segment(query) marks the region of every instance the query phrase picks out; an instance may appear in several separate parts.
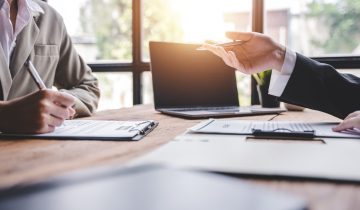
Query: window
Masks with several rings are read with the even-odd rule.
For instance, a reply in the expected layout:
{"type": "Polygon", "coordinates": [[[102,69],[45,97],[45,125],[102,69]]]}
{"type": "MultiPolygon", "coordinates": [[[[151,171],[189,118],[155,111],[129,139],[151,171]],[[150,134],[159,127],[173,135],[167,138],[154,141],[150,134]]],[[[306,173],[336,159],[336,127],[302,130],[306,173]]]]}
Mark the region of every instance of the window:
{"type": "MultiPolygon", "coordinates": [[[[153,103],[152,88],[148,46],[149,40],[200,43],[209,40],[221,42],[227,41],[223,33],[228,30],[264,32],[280,42],[299,52],[342,69],[352,69],[351,73],[358,72],[355,68],[360,68],[360,25],[357,20],[360,15],[360,8],[357,0],[295,0],[291,1],[273,0],[228,0],[224,1],[216,0],[210,1],[204,0],[75,0],[70,2],[62,1],[48,0],[48,3],[54,7],[62,14],[69,33],[80,55],[85,58],[99,79],[102,95],[99,109],[118,108],[140,103],[153,103]]],[[[250,92],[252,103],[256,103],[256,91],[251,92],[250,83],[250,77],[237,73],[238,86],[240,103],[244,105],[250,104],[250,92]]]]}
{"type": "Polygon", "coordinates": [[[295,0],[291,1],[273,0],[266,0],[266,10],[265,33],[271,36],[281,43],[284,44],[297,51],[308,56],[327,56],[350,55],[360,55],[360,26],[358,18],[360,14],[359,0],[330,0],[326,1],[322,0],[295,0]]]}
{"type": "Polygon", "coordinates": [[[62,16],[66,25],[68,32],[71,36],[77,50],[84,59],[90,63],[103,62],[109,62],[114,61],[124,63],[132,63],[132,5],[131,0],[112,0],[108,1],[90,0],[60,1],[52,0],[48,0],[48,2],[51,6],[55,7],[62,16]]]}
{"type": "MultiPolygon", "coordinates": [[[[58,12],[62,15],[68,31],[79,54],[88,62],[93,64],[108,63],[106,64],[117,62],[128,64],[132,63],[132,4],[131,0],[111,0],[107,1],[91,0],[64,1],[48,0],[49,4],[57,9],[58,12]]],[[[99,81],[101,93],[101,98],[98,110],[125,107],[133,106],[132,76],[131,72],[118,73],[95,73],[99,81]]]]}
{"type": "Polygon", "coordinates": [[[247,0],[239,2],[239,0],[216,1],[200,0],[144,0],[142,3],[142,33],[143,37],[142,44],[142,57],[144,61],[149,61],[148,41],[167,41],[193,43],[202,43],[207,40],[220,41],[228,41],[225,36],[225,31],[232,30],[236,30],[251,31],[251,19],[250,15],[251,7],[251,1],[247,0]],[[241,14],[240,18],[236,15],[241,14]]]}
{"type": "MultiPolygon", "coordinates": [[[[166,41],[192,43],[202,43],[207,40],[211,40],[219,42],[224,42],[229,41],[225,36],[225,31],[233,30],[251,31],[251,0],[239,1],[237,0],[217,1],[199,0],[147,0],[142,2],[142,45],[142,61],[149,62],[149,56],[148,41],[166,41]]],[[[250,104],[250,77],[238,74],[237,77],[240,103],[244,105],[250,104]]],[[[151,74],[146,73],[141,77],[148,82],[143,83],[143,102],[148,103],[152,103],[151,74]]]]}

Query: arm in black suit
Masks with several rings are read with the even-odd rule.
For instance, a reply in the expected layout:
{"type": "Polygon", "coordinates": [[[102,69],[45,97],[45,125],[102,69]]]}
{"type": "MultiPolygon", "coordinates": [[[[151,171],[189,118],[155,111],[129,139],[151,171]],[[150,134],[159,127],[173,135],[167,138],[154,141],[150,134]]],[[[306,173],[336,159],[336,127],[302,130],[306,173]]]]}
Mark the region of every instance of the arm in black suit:
{"type": "Polygon", "coordinates": [[[289,80],[283,93],[280,98],[282,101],[322,111],[343,119],[349,114],[360,109],[360,78],[350,74],[342,74],[336,71],[332,66],[315,61],[300,54],[297,54],[297,58],[294,70],[289,80]]]}

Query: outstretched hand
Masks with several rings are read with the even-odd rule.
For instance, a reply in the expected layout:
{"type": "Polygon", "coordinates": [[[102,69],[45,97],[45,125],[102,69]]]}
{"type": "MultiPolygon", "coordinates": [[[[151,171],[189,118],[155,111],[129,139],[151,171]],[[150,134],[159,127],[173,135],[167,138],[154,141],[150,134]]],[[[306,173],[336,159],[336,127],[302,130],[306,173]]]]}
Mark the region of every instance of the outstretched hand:
{"type": "Polygon", "coordinates": [[[357,111],[350,114],[345,118],[343,122],[342,122],[337,126],[333,128],[333,131],[340,132],[340,131],[344,131],[348,129],[352,129],[355,128],[360,129],[360,111],[357,111]]]}
{"type": "Polygon", "coordinates": [[[218,46],[211,44],[204,44],[202,47],[210,51],[216,55],[222,58],[225,63],[230,66],[246,74],[258,73],[263,71],[269,69],[281,70],[285,57],[285,47],[277,43],[267,36],[259,33],[245,32],[227,32],[226,34],[229,39],[234,40],[241,40],[245,42],[235,46],[224,47],[218,46]]]}

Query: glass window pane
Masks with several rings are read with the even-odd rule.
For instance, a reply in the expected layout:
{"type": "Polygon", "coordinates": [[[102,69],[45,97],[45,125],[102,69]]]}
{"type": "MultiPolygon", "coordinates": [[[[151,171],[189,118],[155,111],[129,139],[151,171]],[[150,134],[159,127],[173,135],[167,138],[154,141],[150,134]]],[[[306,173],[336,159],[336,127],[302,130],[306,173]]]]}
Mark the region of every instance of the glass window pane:
{"type": "Polygon", "coordinates": [[[238,92],[239,102],[241,106],[247,106],[251,105],[251,76],[247,75],[245,75],[242,73],[238,71],[236,73],[237,86],[238,92]]]}
{"type": "Polygon", "coordinates": [[[152,77],[152,76],[151,72],[143,72],[141,76],[142,86],[142,103],[145,104],[152,104],[154,103],[153,94],[152,77]]]}
{"type": "Polygon", "coordinates": [[[224,35],[227,30],[240,30],[251,31],[251,21],[250,14],[252,0],[245,0],[241,1],[237,0],[216,1],[200,0],[142,0],[142,33],[143,37],[142,44],[142,57],[144,61],[149,61],[148,46],[148,42],[153,41],[193,42],[201,43],[206,40],[223,41],[229,41],[224,35]]]}
{"type": "Polygon", "coordinates": [[[133,94],[132,73],[130,72],[128,73],[94,73],[97,78],[98,78],[99,82],[99,87],[101,92],[101,96],[98,108],[98,110],[113,109],[117,109],[125,107],[131,107],[133,104],[133,94]]]}
{"type": "Polygon", "coordinates": [[[360,12],[360,5],[358,0],[303,0],[294,0],[290,1],[276,0],[266,0],[266,16],[265,33],[271,36],[276,40],[285,45],[299,52],[308,56],[341,55],[347,54],[356,55],[360,55],[360,26],[359,22],[360,12]]]}
{"type": "Polygon", "coordinates": [[[68,1],[48,0],[48,3],[52,6],[62,15],[68,31],[77,50],[82,57],[88,62],[97,62],[101,59],[101,62],[108,61],[132,62],[132,11],[132,0],[109,0],[105,1],[99,0],[78,0],[68,1]]]}
{"type": "MultiPolygon", "coordinates": [[[[223,1],[217,0],[215,1],[201,0],[142,0],[142,57],[143,61],[149,61],[149,56],[148,41],[166,41],[179,42],[202,43],[207,40],[211,40],[221,42],[226,42],[230,41],[225,36],[225,31],[251,31],[251,16],[252,0],[229,0],[223,1]]],[[[246,105],[250,104],[250,77],[241,74],[237,74],[237,78],[238,82],[240,103],[246,105]]],[[[142,87],[144,103],[152,102],[153,98],[152,94],[151,73],[143,73],[143,80],[144,82],[142,87]]]]}
{"type": "MultiPolygon", "coordinates": [[[[105,62],[110,62],[116,60],[116,62],[132,62],[132,7],[131,0],[110,0],[106,1],[96,0],[84,0],[64,1],[48,0],[48,3],[52,6],[62,15],[69,34],[78,52],[88,63],[105,62]]],[[[133,106],[132,81],[132,73],[94,73],[99,80],[101,95],[98,110],[111,109],[133,106]]]]}

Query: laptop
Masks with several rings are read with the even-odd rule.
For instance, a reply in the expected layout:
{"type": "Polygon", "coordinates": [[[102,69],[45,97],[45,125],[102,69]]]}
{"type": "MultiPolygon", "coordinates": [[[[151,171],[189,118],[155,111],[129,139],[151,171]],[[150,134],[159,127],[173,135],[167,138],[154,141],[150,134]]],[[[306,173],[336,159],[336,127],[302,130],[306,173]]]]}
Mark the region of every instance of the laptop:
{"type": "Polygon", "coordinates": [[[196,44],[173,43],[167,42],[150,42],[150,55],[155,109],[162,113],[180,117],[191,118],[226,117],[281,113],[286,110],[279,108],[263,108],[259,106],[239,106],[237,86],[235,72],[233,68],[229,67],[219,58],[210,52],[197,50],[200,45],[196,44]]]}

